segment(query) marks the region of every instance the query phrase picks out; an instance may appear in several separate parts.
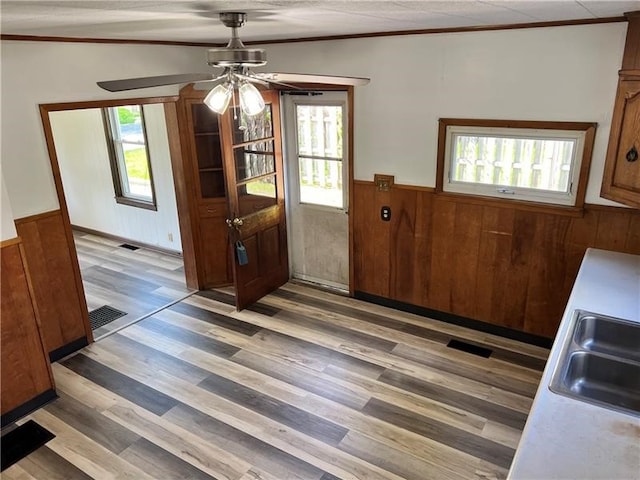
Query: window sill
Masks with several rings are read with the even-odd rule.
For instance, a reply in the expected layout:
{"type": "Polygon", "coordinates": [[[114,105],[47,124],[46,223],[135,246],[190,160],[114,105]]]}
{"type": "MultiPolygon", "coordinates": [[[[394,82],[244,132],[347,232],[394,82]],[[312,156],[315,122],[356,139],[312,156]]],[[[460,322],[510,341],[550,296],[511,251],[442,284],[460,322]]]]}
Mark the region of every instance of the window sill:
{"type": "Polygon", "coordinates": [[[581,217],[585,214],[583,206],[567,206],[550,204],[507,198],[504,199],[493,197],[446,192],[440,190],[435,192],[437,196],[476,205],[483,205],[504,208],[512,208],[518,210],[530,211],[534,212],[575,217],[581,217]]]}
{"type": "Polygon", "coordinates": [[[138,200],[126,197],[115,197],[116,203],[129,206],[150,210],[157,211],[157,207],[154,203],[142,201],[143,200],[138,200]]]}

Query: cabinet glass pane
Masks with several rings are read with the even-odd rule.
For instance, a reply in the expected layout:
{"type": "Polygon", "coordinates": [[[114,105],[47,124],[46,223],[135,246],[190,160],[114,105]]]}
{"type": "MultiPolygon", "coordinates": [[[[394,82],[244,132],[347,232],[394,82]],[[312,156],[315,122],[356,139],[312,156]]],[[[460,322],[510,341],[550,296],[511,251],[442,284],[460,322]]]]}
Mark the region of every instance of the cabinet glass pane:
{"type": "Polygon", "coordinates": [[[219,136],[216,134],[203,134],[195,136],[196,150],[197,160],[199,169],[216,168],[222,168],[222,160],[220,140],[219,136]]]}
{"type": "Polygon", "coordinates": [[[260,139],[269,138],[273,136],[271,104],[266,104],[265,109],[259,114],[252,116],[248,116],[243,113],[239,107],[235,107],[235,113],[233,121],[233,138],[234,144],[239,144],[260,139]]]}
{"type": "Polygon", "coordinates": [[[201,104],[194,104],[192,107],[192,116],[194,133],[219,133],[218,120],[218,116],[205,105],[201,104]]]}
{"type": "Polygon", "coordinates": [[[250,181],[238,187],[238,198],[239,202],[240,216],[248,215],[255,212],[272,206],[277,204],[277,194],[276,175],[269,176],[250,181]]]}
{"type": "Polygon", "coordinates": [[[274,141],[259,142],[234,149],[234,153],[237,179],[238,182],[251,178],[275,172],[274,149],[274,141]]]}
{"type": "Polygon", "coordinates": [[[222,171],[208,171],[200,171],[199,175],[200,183],[200,187],[202,198],[210,198],[225,197],[225,189],[224,176],[222,171]]]}

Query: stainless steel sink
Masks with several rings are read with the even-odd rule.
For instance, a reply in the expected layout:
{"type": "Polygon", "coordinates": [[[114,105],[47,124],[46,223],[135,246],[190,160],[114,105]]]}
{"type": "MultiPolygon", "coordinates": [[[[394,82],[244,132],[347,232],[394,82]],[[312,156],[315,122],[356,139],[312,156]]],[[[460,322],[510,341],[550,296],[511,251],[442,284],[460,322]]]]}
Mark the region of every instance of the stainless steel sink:
{"type": "Polygon", "coordinates": [[[553,392],[604,407],[627,413],[636,414],[640,413],[640,324],[583,311],[577,310],[574,315],[569,333],[549,387],[553,392]]]}

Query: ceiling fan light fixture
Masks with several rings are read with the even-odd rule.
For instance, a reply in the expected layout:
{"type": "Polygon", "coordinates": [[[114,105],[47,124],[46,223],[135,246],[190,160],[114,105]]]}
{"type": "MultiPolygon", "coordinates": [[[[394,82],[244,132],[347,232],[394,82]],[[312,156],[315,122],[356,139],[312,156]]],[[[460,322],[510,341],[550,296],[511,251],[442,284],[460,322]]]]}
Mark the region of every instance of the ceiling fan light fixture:
{"type": "Polygon", "coordinates": [[[233,86],[229,83],[224,83],[217,86],[210,91],[204,99],[204,104],[213,111],[219,114],[223,114],[227,109],[233,95],[233,86]]]}
{"type": "Polygon", "coordinates": [[[239,88],[240,105],[243,112],[249,116],[257,115],[263,111],[265,107],[265,103],[258,89],[252,84],[245,81],[239,88]]]}

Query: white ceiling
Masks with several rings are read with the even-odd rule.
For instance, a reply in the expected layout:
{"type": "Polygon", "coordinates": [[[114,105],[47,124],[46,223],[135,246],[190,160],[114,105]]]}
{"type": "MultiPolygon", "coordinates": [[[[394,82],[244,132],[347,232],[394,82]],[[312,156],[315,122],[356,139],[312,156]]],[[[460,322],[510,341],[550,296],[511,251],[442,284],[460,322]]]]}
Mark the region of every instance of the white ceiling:
{"type": "Polygon", "coordinates": [[[404,0],[398,1],[376,0],[231,0],[222,1],[190,0],[1,0],[0,7],[2,34],[194,42],[225,43],[229,35],[228,29],[220,24],[217,13],[224,11],[248,12],[248,21],[241,31],[241,37],[248,41],[272,40],[453,27],[463,27],[586,19],[621,16],[624,12],[640,10],[640,0],[444,0],[404,0]]]}

